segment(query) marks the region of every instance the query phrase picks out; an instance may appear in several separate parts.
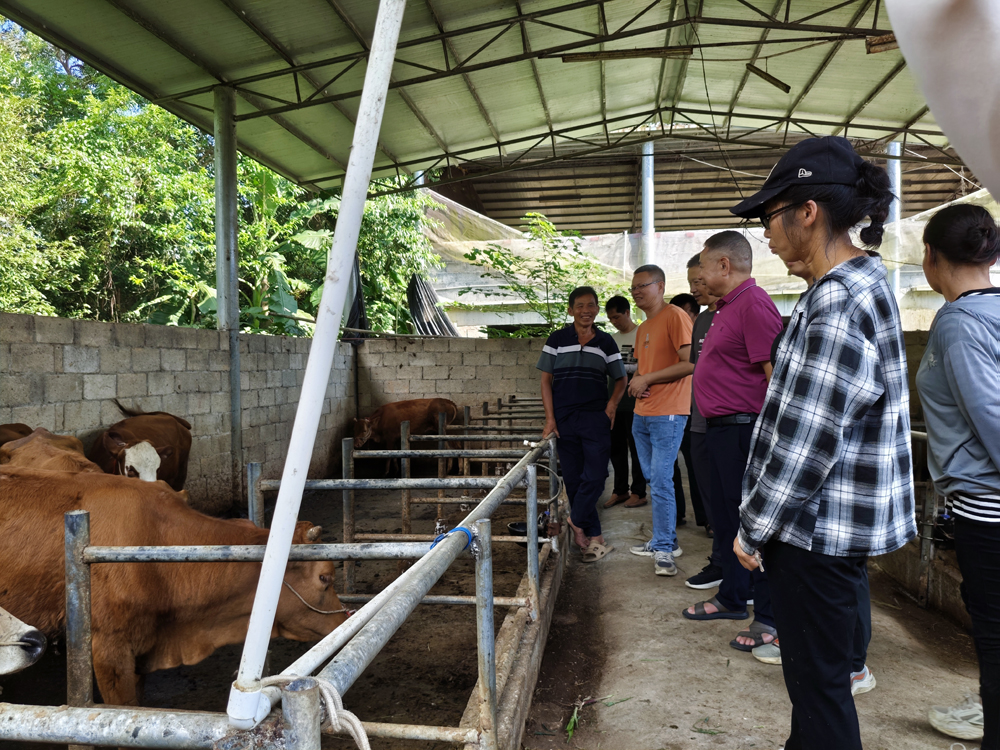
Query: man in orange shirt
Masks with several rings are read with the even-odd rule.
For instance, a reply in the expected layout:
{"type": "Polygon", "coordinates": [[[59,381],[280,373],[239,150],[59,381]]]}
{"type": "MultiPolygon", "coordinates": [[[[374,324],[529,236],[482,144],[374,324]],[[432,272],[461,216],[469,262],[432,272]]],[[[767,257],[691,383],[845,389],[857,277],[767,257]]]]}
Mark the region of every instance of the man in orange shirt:
{"type": "Polygon", "coordinates": [[[666,304],[664,299],[665,277],[662,269],[654,265],[643,265],[634,272],[631,291],[635,303],[646,315],[647,320],[640,325],[636,333],[634,355],[638,362],[637,372],[629,385],[629,393],[637,398],[632,429],[643,472],[650,484],[653,516],[653,535],[650,542],[629,548],[633,554],[653,557],[655,575],[674,576],[678,572],[673,558],[676,545],[676,503],[673,481],[673,469],[691,406],[691,376],[694,366],[688,362],[692,337],[691,317],[678,307],[666,304]]]}

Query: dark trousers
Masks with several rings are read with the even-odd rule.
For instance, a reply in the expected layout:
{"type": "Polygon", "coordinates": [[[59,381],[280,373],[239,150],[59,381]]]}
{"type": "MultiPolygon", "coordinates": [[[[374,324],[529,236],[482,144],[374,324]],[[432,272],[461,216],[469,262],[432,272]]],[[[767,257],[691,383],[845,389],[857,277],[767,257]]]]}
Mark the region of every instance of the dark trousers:
{"type": "Polygon", "coordinates": [[[870,587],[867,568],[867,563],[862,568],[862,575],[857,597],[858,601],[857,605],[858,611],[854,637],[852,672],[861,672],[864,668],[872,631],[871,614],[870,587]]]}
{"type": "MultiPolygon", "coordinates": [[[[704,489],[703,500],[703,507],[707,522],[714,530],[716,525],[713,520],[710,496],[712,467],[705,439],[705,433],[690,432],[691,454],[695,474],[700,487],[704,489]]],[[[721,567],[720,534],[715,533],[713,537],[712,551],[710,561],[714,565],[721,567]]]]}
{"type": "Polygon", "coordinates": [[[557,421],[558,438],[557,446],[563,479],[571,507],[571,521],[589,537],[601,536],[601,526],[596,504],[603,491],[607,477],[611,442],[610,422],[604,411],[577,411],[557,421]]]}
{"type": "Polygon", "coordinates": [[[754,424],[739,425],[709,426],[705,438],[712,468],[710,494],[715,537],[719,543],[723,581],[715,598],[726,608],[735,611],[745,611],[752,582],[755,620],[770,626],[774,625],[766,574],[757,569],[751,572],[743,568],[732,548],[740,526],[739,509],[742,499],[742,482],[749,454],[749,447],[754,424]]]}
{"type": "Polygon", "coordinates": [[[633,412],[629,410],[616,411],[615,423],[611,431],[611,462],[614,474],[614,494],[622,496],[632,493],[642,497],[646,496],[646,480],[643,474],[635,444],[632,434],[633,412]],[[631,470],[632,482],[629,486],[629,455],[631,455],[631,470]]]}
{"type": "Polygon", "coordinates": [[[858,628],[858,603],[866,562],[866,557],[836,557],[807,551],[773,539],[765,545],[762,555],[768,574],[776,624],[780,637],[783,676],[792,705],[791,731],[784,750],[862,750],[855,704],[851,692],[850,675],[855,659],[855,638],[858,628]]]}
{"type": "Polygon", "coordinates": [[[692,441],[689,420],[684,432],[678,456],[674,468],[674,485],[678,520],[686,518],[686,504],[682,481],[681,466],[682,457],[686,464],[691,496],[691,504],[694,511],[696,525],[704,526],[708,523],[700,490],[698,478],[693,464],[692,449],[692,441]]]}
{"type": "Polygon", "coordinates": [[[980,691],[984,712],[984,734],[980,750],[1000,750],[1000,524],[979,523],[955,516],[955,539],[957,560],[963,577],[961,593],[972,622],[972,632],[980,669],[980,691]]]}

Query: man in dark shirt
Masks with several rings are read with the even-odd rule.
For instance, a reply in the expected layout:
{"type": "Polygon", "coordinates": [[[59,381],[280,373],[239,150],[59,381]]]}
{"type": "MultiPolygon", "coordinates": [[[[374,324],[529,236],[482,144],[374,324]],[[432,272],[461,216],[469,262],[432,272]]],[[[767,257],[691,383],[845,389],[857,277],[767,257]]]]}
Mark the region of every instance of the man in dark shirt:
{"type": "MultiPolygon", "coordinates": [[[[611,498],[603,505],[606,509],[623,502],[627,509],[647,505],[645,481],[632,431],[635,398],[626,391],[618,406],[611,436],[611,462],[614,474],[614,486],[611,498]],[[631,488],[629,482],[629,454],[631,458],[631,488]]],[[[611,334],[619,348],[628,378],[635,374],[637,365],[634,354],[636,333],[638,326],[631,318],[631,305],[623,296],[615,296],[606,301],[605,310],[609,320],[618,331],[611,334]]],[[[609,397],[617,383],[609,379],[609,397]]]]}
{"type": "Polygon", "coordinates": [[[584,550],[584,562],[598,561],[614,548],[605,544],[596,504],[604,490],[610,453],[610,436],[617,407],[626,387],[626,375],[618,347],[610,335],[595,328],[593,324],[599,312],[597,294],[591,287],[579,287],[570,294],[568,311],[575,321],[548,336],[537,366],[541,372],[541,393],[546,415],[543,436],[556,435],[563,477],[571,508],[570,522],[576,544],[584,550]],[[608,375],[617,382],[609,399],[607,390],[608,375]]]}

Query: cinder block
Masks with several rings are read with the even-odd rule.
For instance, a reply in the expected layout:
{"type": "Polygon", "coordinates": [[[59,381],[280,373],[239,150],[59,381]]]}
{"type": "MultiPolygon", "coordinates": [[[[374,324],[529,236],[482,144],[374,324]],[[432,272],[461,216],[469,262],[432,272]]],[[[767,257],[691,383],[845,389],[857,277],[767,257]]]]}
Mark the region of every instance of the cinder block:
{"type": "Polygon", "coordinates": [[[447,396],[449,397],[456,393],[462,393],[464,389],[464,383],[450,379],[448,380],[442,380],[434,381],[436,395],[447,396]]]}
{"type": "Polygon", "coordinates": [[[162,396],[158,395],[149,395],[134,399],[134,405],[146,412],[159,411],[163,410],[162,396]]]}
{"type": "Polygon", "coordinates": [[[491,352],[490,357],[490,364],[494,366],[509,366],[517,364],[517,353],[505,351],[503,352],[491,352]]]}
{"type": "Polygon", "coordinates": [[[501,377],[506,380],[515,380],[520,377],[525,377],[530,371],[528,367],[524,366],[506,366],[499,368],[501,377]]]}
{"type": "Polygon", "coordinates": [[[204,414],[211,413],[211,393],[198,393],[190,393],[188,397],[188,405],[187,410],[189,415],[204,414]]]}
{"type": "MultiPolygon", "coordinates": [[[[469,380],[476,377],[476,368],[469,366],[455,366],[449,368],[449,379],[455,381],[469,380]]],[[[461,388],[456,389],[461,391],[461,388]]]]}
{"type": "Polygon", "coordinates": [[[54,405],[50,404],[31,404],[11,408],[11,421],[27,424],[33,428],[43,427],[51,431],[55,430],[54,405]]]}
{"type": "Polygon", "coordinates": [[[247,337],[248,345],[248,351],[251,353],[261,353],[266,352],[266,336],[258,334],[256,335],[250,335],[247,337]]]}
{"type": "Polygon", "coordinates": [[[112,332],[112,341],[116,346],[135,348],[146,346],[146,330],[159,327],[136,324],[112,324],[111,328],[112,332]]]}
{"type": "Polygon", "coordinates": [[[145,327],[144,346],[162,349],[173,349],[176,345],[176,333],[178,329],[176,327],[157,325],[150,325],[145,327]]]}
{"type": "Polygon", "coordinates": [[[250,389],[261,389],[267,387],[267,377],[266,373],[258,371],[249,371],[250,385],[250,389]]]}
{"type": "Polygon", "coordinates": [[[381,393],[398,395],[399,394],[410,394],[410,381],[406,380],[392,380],[390,381],[386,381],[381,384],[381,393]]]}
{"type": "Polygon", "coordinates": [[[251,387],[250,378],[250,374],[246,372],[240,372],[240,386],[241,390],[249,390],[251,387]]]}
{"type": "Polygon", "coordinates": [[[475,339],[461,337],[449,339],[449,351],[462,353],[475,351],[475,339]]]}
{"type": "Polygon", "coordinates": [[[529,366],[533,367],[538,361],[541,354],[541,350],[537,351],[538,352],[529,350],[524,352],[517,352],[517,364],[520,366],[529,366]]]}
{"type": "Polygon", "coordinates": [[[189,349],[186,353],[186,369],[189,371],[205,371],[209,369],[209,359],[211,352],[207,350],[197,349],[189,349]]]}
{"type": "MultiPolygon", "coordinates": [[[[290,369],[290,354],[286,352],[280,352],[273,355],[272,367],[281,370],[290,369]]],[[[336,368],[336,361],[334,365],[336,368]]]]}
{"type": "Polygon", "coordinates": [[[168,371],[181,371],[185,370],[186,364],[186,352],[180,349],[163,348],[160,350],[161,360],[161,369],[168,371]]]}
{"type": "Polygon", "coordinates": [[[163,405],[162,410],[186,419],[188,412],[188,394],[184,393],[171,393],[163,396],[163,405]]]}
{"type": "Polygon", "coordinates": [[[258,404],[261,406],[273,406],[276,404],[275,393],[275,389],[266,389],[259,392],[258,404]]]}
{"type": "Polygon", "coordinates": [[[11,412],[11,408],[6,406],[0,406],[0,424],[7,424],[12,423],[11,412]]]}
{"type": "MultiPolygon", "coordinates": [[[[79,376],[67,376],[50,374],[42,376],[32,374],[20,375],[10,375],[4,374],[0,379],[0,402],[6,407],[12,407],[33,404],[38,404],[46,400],[44,396],[48,379],[79,378],[79,376]]],[[[63,400],[72,400],[70,397],[63,400]]]]}
{"type": "Polygon", "coordinates": [[[130,349],[131,355],[131,368],[133,372],[151,372],[160,370],[160,352],[158,349],[142,347],[130,349]]]}
{"type": "Polygon", "coordinates": [[[209,352],[209,360],[208,369],[212,371],[229,371],[229,355],[228,351],[213,351],[209,352]]]}
{"type": "Polygon", "coordinates": [[[432,380],[445,379],[449,377],[449,371],[451,368],[443,366],[436,366],[434,367],[426,367],[422,368],[423,372],[423,380],[432,380]]]}
{"type": "Polygon", "coordinates": [[[176,386],[175,382],[176,376],[173,372],[150,372],[148,375],[148,395],[161,396],[174,393],[176,386]]]}
{"type": "MultiPolygon", "coordinates": [[[[241,408],[245,409],[259,406],[259,395],[262,391],[259,389],[250,389],[241,393],[241,408]]],[[[229,411],[229,402],[227,398],[225,409],[213,410],[220,413],[229,411]]]]}
{"type": "Polygon", "coordinates": [[[287,448],[285,444],[278,442],[266,443],[266,461],[280,465],[284,462],[286,450],[287,448]]]}
{"type": "Polygon", "coordinates": [[[77,401],[63,404],[63,430],[74,433],[89,430],[94,430],[120,420],[120,415],[106,424],[101,422],[101,403],[94,401],[77,401]]]}
{"type": "MultiPolygon", "coordinates": [[[[230,408],[230,395],[228,389],[224,391],[210,394],[210,409],[212,413],[228,412],[230,408]]],[[[241,392],[241,401],[246,394],[241,392]]]]}
{"type": "Polygon", "coordinates": [[[95,377],[91,375],[84,376],[80,375],[44,375],[45,385],[45,399],[38,399],[37,403],[44,401],[50,404],[62,401],[78,401],[83,398],[85,390],[83,382],[86,377],[95,377]]]}
{"type": "Polygon", "coordinates": [[[57,372],[54,353],[59,347],[47,344],[37,344],[11,343],[10,348],[10,354],[8,366],[10,372],[28,372],[40,374],[57,372]]]}
{"type": "MultiPolygon", "coordinates": [[[[269,369],[266,370],[267,380],[267,388],[274,388],[281,387],[284,373],[277,370],[269,369]]],[[[290,374],[293,371],[285,371],[290,374]]]]}
{"type": "Polygon", "coordinates": [[[490,354],[487,352],[467,351],[462,356],[462,364],[466,366],[488,366],[490,363],[490,354]]]}
{"type": "Polygon", "coordinates": [[[85,399],[92,400],[112,399],[116,397],[117,393],[116,388],[116,376],[112,374],[83,375],[83,394],[85,399]]]}
{"type": "Polygon", "coordinates": [[[93,347],[80,347],[73,345],[62,346],[63,366],[63,372],[94,373],[100,371],[100,349],[93,347]]]}
{"type": "Polygon", "coordinates": [[[132,348],[113,346],[109,344],[101,348],[101,372],[110,374],[127,373],[132,370],[132,348]]]}
{"type": "Polygon", "coordinates": [[[78,320],[73,322],[74,336],[73,341],[62,343],[74,343],[81,346],[108,347],[115,345],[114,324],[97,321],[78,320]]]}
{"type": "Polygon", "coordinates": [[[35,341],[39,343],[62,344],[74,344],[74,320],[53,317],[37,316],[35,320],[35,341]]]}
{"type": "Polygon", "coordinates": [[[285,371],[281,373],[281,377],[280,386],[293,388],[301,385],[305,372],[303,369],[298,371],[285,371]]]}
{"type": "Polygon", "coordinates": [[[117,375],[116,391],[119,398],[127,398],[143,396],[147,395],[147,375],[144,373],[125,373],[117,375]]]}
{"type": "Polygon", "coordinates": [[[515,393],[518,395],[531,396],[533,397],[540,394],[540,376],[534,379],[528,378],[518,378],[515,382],[515,393]]]}
{"type": "Polygon", "coordinates": [[[274,336],[265,336],[265,351],[268,353],[274,353],[282,351],[283,347],[282,345],[284,337],[274,336]]]}
{"type": "Polygon", "coordinates": [[[89,402],[100,405],[100,425],[105,426],[111,425],[125,418],[113,400],[94,400],[89,402]]]}
{"type": "Polygon", "coordinates": [[[476,351],[497,352],[502,351],[501,344],[503,340],[495,339],[474,339],[476,351]]]}
{"type": "Polygon", "coordinates": [[[0,341],[7,343],[31,343],[35,341],[35,316],[6,313],[0,313],[0,341]]]}

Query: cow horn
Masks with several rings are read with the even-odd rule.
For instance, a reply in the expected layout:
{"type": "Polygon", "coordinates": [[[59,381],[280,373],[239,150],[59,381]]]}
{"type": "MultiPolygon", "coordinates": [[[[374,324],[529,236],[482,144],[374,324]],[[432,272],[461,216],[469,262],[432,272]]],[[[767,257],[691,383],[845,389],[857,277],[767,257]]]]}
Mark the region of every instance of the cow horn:
{"type": "Polygon", "coordinates": [[[307,540],[312,541],[316,541],[320,538],[322,531],[322,526],[312,526],[307,532],[306,536],[307,540]]]}

